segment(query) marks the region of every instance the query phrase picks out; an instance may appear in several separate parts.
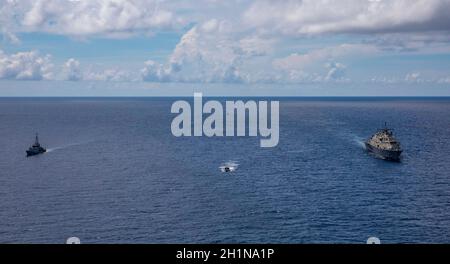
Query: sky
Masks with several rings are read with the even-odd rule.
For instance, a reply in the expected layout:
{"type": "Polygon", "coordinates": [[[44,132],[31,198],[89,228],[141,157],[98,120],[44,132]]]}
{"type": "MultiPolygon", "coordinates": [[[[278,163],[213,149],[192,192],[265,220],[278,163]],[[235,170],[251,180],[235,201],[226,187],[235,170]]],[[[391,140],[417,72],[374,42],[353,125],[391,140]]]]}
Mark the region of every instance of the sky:
{"type": "Polygon", "coordinates": [[[450,96],[450,0],[274,0],[270,1],[260,0],[171,0],[0,0],[0,96],[163,96],[192,95],[195,91],[218,96],[450,96]]]}

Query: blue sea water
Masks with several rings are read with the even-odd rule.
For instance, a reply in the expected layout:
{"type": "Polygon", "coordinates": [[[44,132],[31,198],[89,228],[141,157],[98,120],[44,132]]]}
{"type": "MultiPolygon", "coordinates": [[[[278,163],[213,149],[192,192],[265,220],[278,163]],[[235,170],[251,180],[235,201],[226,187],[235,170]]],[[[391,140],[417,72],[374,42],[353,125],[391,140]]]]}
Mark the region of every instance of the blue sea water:
{"type": "Polygon", "coordinates": [[[280,142],[276,148],[259,148],[259,139],[254,137],[214,138],[199,137],[177,138],[170,133],[170,125],[174,116],[169,109],[176,98],[1,98],[0,106],[0,243],[64,243],[68,237],[77,236],[84,243],[362,243],[372,236],[379,237],[383,243],[450,243],[450,99],[446,98],[280,98],[280,142]],[[363,141],[382,126],[387,121],[404,148],[403,161],[397,164],[377,159],[365,152],[363,141]],[[39,132],[41,143],[50,150],[43,155],[26,158],[25,151],[33,142],[35,132],[39,132]],[[238,169],[231,173],[222,173],[219,167],[228,160],[239,163],[238,169]]]}

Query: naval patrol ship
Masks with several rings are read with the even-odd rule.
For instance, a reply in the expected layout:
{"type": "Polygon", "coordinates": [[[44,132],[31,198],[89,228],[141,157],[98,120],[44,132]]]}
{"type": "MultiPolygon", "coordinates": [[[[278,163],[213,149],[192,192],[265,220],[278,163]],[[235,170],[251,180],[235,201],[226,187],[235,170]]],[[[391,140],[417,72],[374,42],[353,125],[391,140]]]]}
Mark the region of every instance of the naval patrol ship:
{"type": "Polygon", "coordinates": [[[365,142],[366,149],[370,152],[374,154],[379,158],[391,161],[400,161],[400,158],[402,151],[400,144],[396,139],[393,134],[392,130],[387,128],[386,123],[385,124],[385,128],[381,129],[365,142]]]}
{"type": "Polygon", "coordinates": [[[27,155],[27,157],[30,156],[32,156],[40,154],[45,153],[47,150],[40,145],[38,138],[38,134],[36,134],[35,141],[35,143],[26,151],[27,155]]]}

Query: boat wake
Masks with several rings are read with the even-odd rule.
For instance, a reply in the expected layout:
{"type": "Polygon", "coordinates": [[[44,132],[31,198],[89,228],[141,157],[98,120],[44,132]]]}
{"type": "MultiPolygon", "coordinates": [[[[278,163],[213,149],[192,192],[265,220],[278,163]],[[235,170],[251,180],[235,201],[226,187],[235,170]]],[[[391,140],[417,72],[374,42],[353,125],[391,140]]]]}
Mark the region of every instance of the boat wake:
{"type": "Polygon", "coordinates": [[[66,148],[82,145],[93,141],[87,141],[85,142],[81,142],[68,144],[64,145],[51,148],[48,148],[46,152],[48,153],[51,152],[64,149],[66,148]]]}
{"type": "Polygon", "coordinates": [[[363,138],[362,137],[354,136],[353,140],[357,145],[363,149],[366,149],[365,143],[363,138]]]}

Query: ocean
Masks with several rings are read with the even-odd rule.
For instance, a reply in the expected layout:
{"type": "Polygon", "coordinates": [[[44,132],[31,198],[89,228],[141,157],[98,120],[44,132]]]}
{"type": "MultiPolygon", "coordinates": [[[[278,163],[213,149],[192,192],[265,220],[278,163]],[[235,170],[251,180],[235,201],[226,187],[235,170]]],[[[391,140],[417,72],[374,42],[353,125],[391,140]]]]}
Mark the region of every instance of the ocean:
{"type": "Polygon", "coordinates": [[[171,104],[178,98],[0,98],[0,243],[64,243],[68,237],[79,237],[82,243],[365,243],[368,237],[378,237],[382,243],[450,243],[450,98],[270,98],[280,101],[280,141],[276,148],[259,148],[260,140],[254,137],[173,137],[170,128],[174,114],[170,113],[171,104]],[[384,126],[384,121],[393,129],[404,150],[402,161],[398,163],[377,159],[365,151],[363,141],[384,126]],[[34,142],[35,132],[39,133],[41,144],[49,150],[45,154],[27,158],[24,151],[34,142]],[[219,167],[228,161],[239,164],[235,172],[223,173],[219,167]]]}

